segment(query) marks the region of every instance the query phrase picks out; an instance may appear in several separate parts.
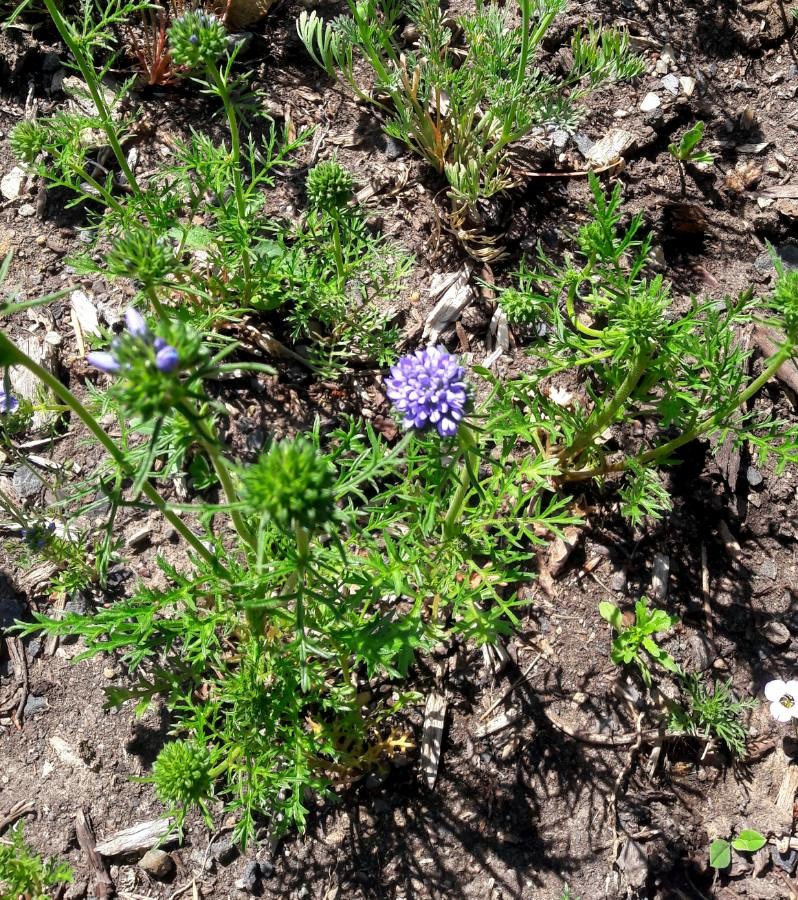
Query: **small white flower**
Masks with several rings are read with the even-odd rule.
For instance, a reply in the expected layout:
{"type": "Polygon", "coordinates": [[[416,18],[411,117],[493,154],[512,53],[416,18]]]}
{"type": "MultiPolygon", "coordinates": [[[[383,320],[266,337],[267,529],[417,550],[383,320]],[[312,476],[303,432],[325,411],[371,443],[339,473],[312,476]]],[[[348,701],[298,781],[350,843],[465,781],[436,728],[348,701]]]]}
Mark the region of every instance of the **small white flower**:
{"type": "Polygon", "coordinates": [[[777,679],[767,683],[764,690],[765,697],[770,703],[770,713],[777,722],[787,722],[792,718],[798,718],[798,681],[794,680],[787,682],[777,679]]]}

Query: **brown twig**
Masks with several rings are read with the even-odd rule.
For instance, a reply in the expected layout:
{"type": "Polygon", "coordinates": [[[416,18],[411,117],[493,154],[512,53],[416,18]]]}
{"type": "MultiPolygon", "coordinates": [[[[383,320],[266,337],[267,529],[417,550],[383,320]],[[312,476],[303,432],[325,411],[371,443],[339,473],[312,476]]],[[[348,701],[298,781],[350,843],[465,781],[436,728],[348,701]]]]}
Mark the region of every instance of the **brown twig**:
{"type": "Polygon", "coordinates": [[[76,817],[75,828],[79,845],[87,857],[89,865],[94,875],[94,894],[97,900],[111,900],[115,894],[115,889],[105,862],[96,849],[96,839],[88,812],[84,809],[80,809],[76,817]]]}
{"type": "Polygon", "coordinates": [[[606,735],[601,733],[580,731],[570,726],[546,707],[543,712],[554,727],[571,737],[582,742],[597,746],[613,747],[618,746],[627,746],[634,743],[639,739],[647,738],[658,734],[658,729],[653,728],[631,733],[619,735],[606,735]]]}
{"type": "Polygon", "coordinates": [[[34,801],[19,801],[11,807],[9,811],[0,818],[0,834],[10,825],[27,814],[35,812],[36,807],[34,801]]]}

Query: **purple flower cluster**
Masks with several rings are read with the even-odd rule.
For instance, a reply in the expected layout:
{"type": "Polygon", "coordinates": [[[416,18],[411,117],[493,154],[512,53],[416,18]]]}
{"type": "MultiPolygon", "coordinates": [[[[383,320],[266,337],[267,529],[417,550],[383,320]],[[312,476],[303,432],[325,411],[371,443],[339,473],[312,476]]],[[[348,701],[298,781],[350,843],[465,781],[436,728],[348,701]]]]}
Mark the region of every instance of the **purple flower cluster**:
{"type": "Polygon", "coordinates": [[[19,407],[19,402],[17,398],[12,395],[7,393],[4,389],[0,389],[0,414],[6,414],[15,412],[19,407]]]}
{"type": "Polygon", "coordinates": [[[387,395],[401,414],[405,428],[424,429],[432,424],[442,437],[452,437],[457,433],[459,424],[464,417],[468,398],[467,386],[464,380],[465,371],[456,358],[440,346],[423,349],[403,357],[391,369],[391,375],[386,381],[387,395]]]}
{"type": "MultiPolygon", "coordinates": [[[[166,373],[172,372],[179,364],[179,355],[176,349],[160,337],[152,338],[144,318],[137,310],[130,308],[125,313],[126,324],[129,335],[134,339],[151,346],[155,352],[155,364],[159,371],[166,373]]],[[[92,366],[110,374],[114,374],[120,371],[122,364],[114,352],[102,351],[94,351],[87,354],[87,360],[92,366]]]]}

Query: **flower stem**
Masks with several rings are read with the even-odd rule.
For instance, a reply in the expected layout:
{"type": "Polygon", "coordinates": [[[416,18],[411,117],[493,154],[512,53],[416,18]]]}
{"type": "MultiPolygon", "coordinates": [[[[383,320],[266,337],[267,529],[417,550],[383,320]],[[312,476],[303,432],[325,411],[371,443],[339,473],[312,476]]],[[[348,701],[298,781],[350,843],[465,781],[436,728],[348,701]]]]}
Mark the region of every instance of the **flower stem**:
{"type": "Polygon", "coordinates": [[[721,410],[705,418],[694,426],[669,442],[638,455],[631,460],[626,460],[611,464],[564,472],[562,478],[566,481],[581,481],[609,474],[623,472],[632,461],[639,466],[651,465],[670,455],[676,450],[720,426],[726,417],[753,397],[794,353],[795,347],[788,342],[770,357],[763,372],[731,401],[723,406],[721,410]]]}
{"type": "Polygon", "coordinates": [[[590,443],[596,435],[600,435],[614,420],[643,375],[650,361],[651,357],[648,352],[640,351],[635,363],[630,369],[626,377],[610,402],[606,404],[598,415],[590,417],[585,427],[572,444],[561,451],[559,457],[562,462],[577,458],[590,443]]]}
{"type": "MultiPolygon", "coordinates": [[[[246,222],[246,205],[240,166],[240,142],[239,125],[228,84],[225,78],[215,64],[207,66],[207,71],[223,104],[229,127],[231,140],[231,165],[237,212],[242,225],[246,222]]],[[[248,301],[251,290],[251,273],[248,247],[241,247],[241,256],[245,285],[243,301],[248,301]]]]}
{"type": "Polygon", "coordinates": [[[97,75],[91,60],[86,57],[83,48],[72,27],[63,16],[53,0],[44,0],[45,5],[61,37],[69,49],[76,62],[86,84],[112,151],[131,190],[138,195],[141,191],[119,141],[117,131],[107,104],[98,85],[97,75]]]}
{"type": "Polygon", "coordinates": [[[463,454],[463,459],[460,466],[458,485],[452,498],[444,522],[444,537],[450,539],[455,536],[458,522],[466,497],[471,486],[476,463],[478,456],[476,452],[477,443],[476,436],[472,428],[463,422],[458,431],[458,442],[463,454]]]}
{"type": "MultiPolygon", "coordinates": [[[[56,378],[17,347],[4,333],[0,332],[0,356],[11,364],[18,364],[27,369],[57,396],[66,407],[78,417],[126,475],[134,477],[135,473],[130,470],[124,454],[117,446],[83,404],[56,378]]],[[[142,486],[142,493],[148,498],[164,517],[194,550],[225,577],[230,578],[230,574],[220,562],[188,528],[182,520],[166,506],[165,501],[146,479],[142,486]]]]}

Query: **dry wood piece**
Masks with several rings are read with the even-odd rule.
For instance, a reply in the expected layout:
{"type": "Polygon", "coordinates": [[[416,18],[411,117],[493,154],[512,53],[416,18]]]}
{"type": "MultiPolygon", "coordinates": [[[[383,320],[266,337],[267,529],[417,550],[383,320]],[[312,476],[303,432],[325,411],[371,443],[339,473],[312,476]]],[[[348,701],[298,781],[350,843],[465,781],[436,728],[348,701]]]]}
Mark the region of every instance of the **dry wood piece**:
{"type": "Polygon", "coordinates": [[[651,586],[651,599],[658,602],[662,601],[667,597],[670,568],[670,556],[658,553],[654,555],[653,564],[653,570],[651,586]]]}
{"type": "Polygon", "coordinates": [[[79,845],[87,857],[89,865],[93,873],[94,885],[94,895],[97,900],[110,900],[115,894],[115,889],[104,861],[97,849],[95,836],[89,815],[86,810],[80,810],[76,816],[75,829],[79,845]]]}
{"type": "Polygon", "coordinates": [[[138,853],[148,850],[156,844],[164,840],[170,833],[172,829],[172,818],[167,817],[153,820],[143,821],[121,831],[97,845],[97,852],[104,856],[112,857],[138,853]]]}
{"type": "Polygon", "coordinates": [[[516,722],[521,716],[520,709],[512,708],[498,715],[485,724],[479,727],[474,733],[475,738],[483,738],[506,728],[516,722]]]}
{"type": "Polygon", "coordinates": [[[467,266],[459,271],[433,275],[429,290],[430,300],[437,301],[426,319],[422,336],[430,345],[435,344],[445,328],[456,320],[474,298],[475,293],[469,282],[471,271],[467,266]]]}
{"type": "Polygon", "coordinates": [[[640,738],[650,738],[658,735],[659,729],[648,729],[637,732],[620,735],[606,734],[581,731],[572,727],[546,707],[543,712],[554,727],[571,737],[582,742],[597,746],[627,746],[634,743],[640,738]]]}
{"type": "Polygon", "coordinates": [[[10,825],[27,814],[34,813],[36,808],[34,801],[19,801],[11,807],[7,813],[0,816],[0,835],[10,825]]]}
{"type": "Polygon", "coordinates": [[[429,695],[426,705],[421,747],[421,753],[422,771],[428,787],[432,790],[436,781],[439,766],[447,701],[445,697],[437,692],[433,692],[429,695]]]}
{"type": "Polygon", "coordinates": [[[551,544],[548,555],[547,568],[552,578],[557,578],[563,571],[570,557],[578,545],[581,529],[574,526],[567,526],[563,532],[563,537],[557,537],[551,544]]]}
{"type": "MultiPolygon", "coordinates": [[[[798,407],[798,368],[793,360],[786,360],[776,373],[776,377],[793,392],[792,402],[794,406],[798,407]]],[[[754,342],[764,356],[769,357],[777,352],[779,346],[774,342],[772,333],[766,332],[758,327],[754,334],[754,342]]]]}

